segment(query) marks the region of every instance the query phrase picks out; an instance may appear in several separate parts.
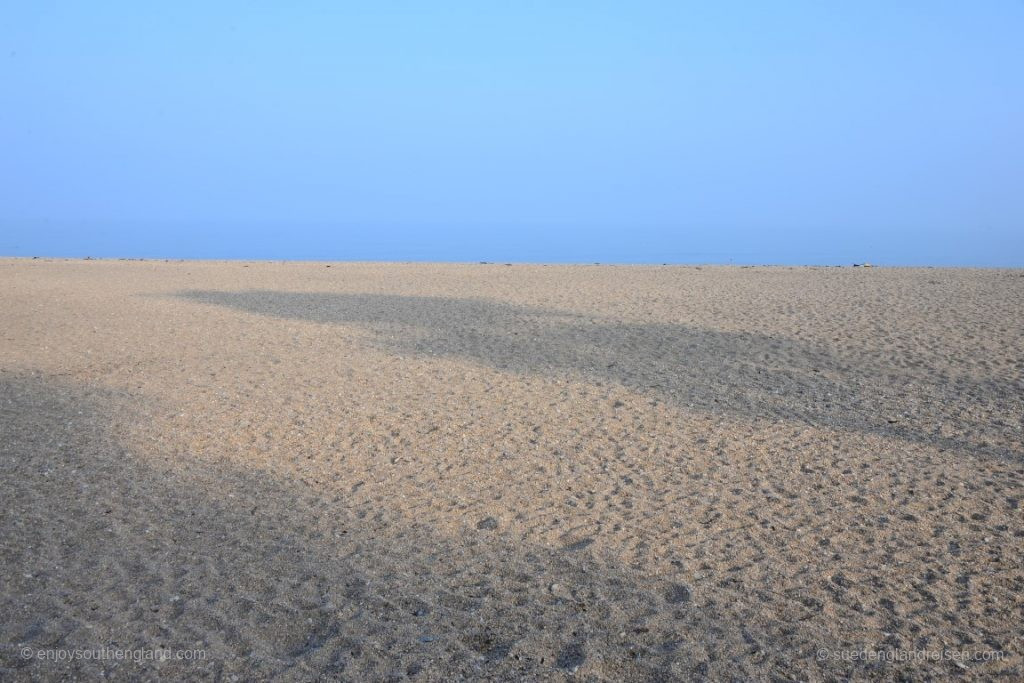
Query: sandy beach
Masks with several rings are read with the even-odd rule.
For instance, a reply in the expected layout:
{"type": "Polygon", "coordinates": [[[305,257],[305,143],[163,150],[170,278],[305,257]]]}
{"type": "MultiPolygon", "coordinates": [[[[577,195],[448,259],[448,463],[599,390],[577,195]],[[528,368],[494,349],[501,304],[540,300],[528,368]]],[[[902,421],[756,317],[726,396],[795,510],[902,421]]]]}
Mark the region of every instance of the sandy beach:
{"type": "Polygon", "coordinates": [[[0,259],[0,680],[540,680],[651,681],[658,680],[1023,679],[1024,654],[1024,270],[323,263],[0,259]],[[175,652],[160,661],[85,655],[101,649],[175,652]]]}

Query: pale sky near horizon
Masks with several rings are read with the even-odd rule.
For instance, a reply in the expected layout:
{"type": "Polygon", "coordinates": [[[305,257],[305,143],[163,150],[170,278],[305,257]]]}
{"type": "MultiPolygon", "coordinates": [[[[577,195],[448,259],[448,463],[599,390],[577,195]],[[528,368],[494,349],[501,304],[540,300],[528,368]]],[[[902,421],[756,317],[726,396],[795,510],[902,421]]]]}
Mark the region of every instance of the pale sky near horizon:
{"type": "Polygon", "coordinates": [[[221,2],[134,3],[112,0],[98,3],[5,2],[0,12],[0,255],[461,261],[802,263],[1024,266],[1024,2],[643,2],[221,2]]]}

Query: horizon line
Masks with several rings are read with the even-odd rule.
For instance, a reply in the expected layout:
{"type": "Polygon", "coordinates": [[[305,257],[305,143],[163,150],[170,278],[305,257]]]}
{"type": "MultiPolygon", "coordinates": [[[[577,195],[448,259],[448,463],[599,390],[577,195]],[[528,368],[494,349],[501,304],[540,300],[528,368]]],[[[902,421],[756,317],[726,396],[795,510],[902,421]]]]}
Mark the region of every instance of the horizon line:
{"type": "Polygon", "coordinates": [[[1024,265],[1012,266],[960,264],[956,265],[914,264],[866,262],[833,263],[829,262],[738,262],[704,261],[513,261],[492,260],[366,259],[280,258],[227,258],[209,257],[113,256],[10,255],[0,254],[0,260],[37,261],[74,261],[87,262],[96,261],[181,263],[272,264],[379,265],[420,265],[517,266],[556,267],[560,266],[601,267],[710,267],[733,268],[853,268],[924,269],[1017,270],[1024,270],[1024,265]]]}

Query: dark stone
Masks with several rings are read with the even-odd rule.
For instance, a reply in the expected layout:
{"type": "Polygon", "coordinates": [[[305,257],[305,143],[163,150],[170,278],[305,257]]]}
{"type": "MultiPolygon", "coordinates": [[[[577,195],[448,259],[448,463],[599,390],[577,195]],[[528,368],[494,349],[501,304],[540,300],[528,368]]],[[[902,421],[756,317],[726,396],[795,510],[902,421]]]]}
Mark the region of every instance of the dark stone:
{"type": "Polygon", "coordinates": [[[679,584],[672,584],[666,591],[664,595],[665,600],[670,604],[678,604],[691,601],[691,591],[685,585],[679,584]]]}
{"type": "Polygon", "coordinates": [[[497,529],[499,524],[497,520],[493,517],[488,517],[481,520],[477,523],[476,528],[480,530],[493,530],[497,529]]]}

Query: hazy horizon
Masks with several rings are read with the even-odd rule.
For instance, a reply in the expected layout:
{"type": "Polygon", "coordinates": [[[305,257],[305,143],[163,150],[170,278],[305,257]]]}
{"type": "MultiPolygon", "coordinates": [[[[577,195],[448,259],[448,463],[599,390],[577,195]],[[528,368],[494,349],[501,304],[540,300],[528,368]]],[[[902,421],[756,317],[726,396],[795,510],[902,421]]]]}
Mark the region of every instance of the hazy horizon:
{"type": "MultiPolygon", "coordinates": [[[[563,240],[545,240],[543,232],[509,231],[521,239],[498,242],[487,235],[475,235],[470,231],[448,231],[448,235],[456,238],[433,246],[421,230],[406,230],[403,237],[396,237],[393,229],[387,240],[374,240],[373,236],[344,230],[345,244],[310,244],[311,240],[288,240],[289,232],[272,229],[238,244],[204,245],[201,234],[182,238],[179,230],[156,232],[96,228],[87,230],[43,232],[44,240],[28,241],[28,247],[4,251],[0,257],[83,258],[196,260],[471,263],[581,264],[596,263],[626,265],[689,264],[732,265],[828,266],[867,263],[881,266],[1018,268],[1024,266],[1024,260],[1016,250],[1005,253],[1003,258],[986,258],[975,250],[974,257],[942,257],[947,245],[941,242],[910,245],[887,251],[883,245],[850,245],[845,249],[805,249],[798,253],[786,246],[776,247],[764,241],[755,247],[715,250],[688,249],[676,240],[673,248],[658,248],[659,235],[641,231],[622,231],[595,244],[576,244],[563,240]],[[139,235],[142,239],[132,240],[131,235],[139,235]]],[[[971,254],[970,246],[964,244],[959,254],[971,254]]]]}

